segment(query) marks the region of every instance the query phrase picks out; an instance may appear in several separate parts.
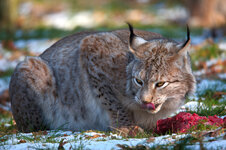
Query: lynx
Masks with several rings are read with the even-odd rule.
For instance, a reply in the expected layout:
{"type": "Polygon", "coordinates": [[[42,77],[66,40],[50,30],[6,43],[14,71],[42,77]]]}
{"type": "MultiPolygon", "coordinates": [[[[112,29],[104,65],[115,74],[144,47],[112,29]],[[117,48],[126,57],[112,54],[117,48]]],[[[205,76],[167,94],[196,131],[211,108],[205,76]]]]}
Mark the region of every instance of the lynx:
{"type": "Polygon", "coordinates": [[[138,30],[134,30],[132,25],[128,24],[130,30],[124,29],[106,32],[82,32],[64,38],[57,42],[45,51],[38,57],[26,57],[26,59],[18,64],[12,76],[9,89],[13,116],[20,131],[27,132],[45,129],[58,129],[78,131],[91,130],[100,130],[104,131],[116,128],[132,126],[136,125],[146,129],[153,129],[157,121],[175,112],[183,103],[187,95],[192,94],[195,90],[195,80],[190,65],[190,58],[188,53],[190,42],[190,36],[188,27],[187,29],[187,39],[184,43],[179,43],[163,37],[159,34],[151,32],[138,30]]]}

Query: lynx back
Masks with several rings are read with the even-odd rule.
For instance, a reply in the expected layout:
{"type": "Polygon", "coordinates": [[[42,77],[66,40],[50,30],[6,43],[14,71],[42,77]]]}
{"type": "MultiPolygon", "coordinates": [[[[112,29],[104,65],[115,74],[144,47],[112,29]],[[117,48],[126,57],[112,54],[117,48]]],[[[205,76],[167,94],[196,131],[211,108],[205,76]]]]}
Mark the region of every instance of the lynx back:
{"type": "Polygon", "coordinates": [[[188,53],[190,42],[189,29],[187,29],[187,40],[182,43],[167,39],[156,33],[138,30],[134,30],[129,23],[129,30],[118,30],[106,32],[83,32],[72,35],[62,39],[49,48],[38,57],[27,57],[25,60],[18,64],[11,79],[10,86],[10,95],[13,115],[20,131],[27,132],[43,129],[59,129],[79,131],[84,130],[110,130],[113,128],[136,125],[146,129],[151,129],[155,127],[157,120],[166,117],[177,110],[183,103],[186,96],[195,92],[195,79],[192,73],[189,54],[188,53]]]}

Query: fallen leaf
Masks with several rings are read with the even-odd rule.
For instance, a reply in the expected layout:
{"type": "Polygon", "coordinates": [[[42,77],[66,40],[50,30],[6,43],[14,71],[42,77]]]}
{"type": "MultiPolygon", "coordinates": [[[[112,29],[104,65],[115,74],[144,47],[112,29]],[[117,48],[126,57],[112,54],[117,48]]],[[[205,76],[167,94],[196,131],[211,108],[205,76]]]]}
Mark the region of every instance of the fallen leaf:
{"type": "Polygon", "coordinates": [[[224,95],[226,95],[226,92],[215,92],[213,96],[214,99],[216,99],[220,98],[224,95]]]}
{"type": "Polygon", "coordinates": [[[139,133],[144,133],[144,130],[138,126],[137,126],[130,128],[128,135],[128,136],[133,137],[137,136],[139,133]]]}
{"type": "Polygon", "coordinates": [[[43,135],[47,135],[49,133],[47,131],[43,131],[43,135]]]}
{"type": "Polygon", "coordinates": [[[96,134],[92,136],[91,135],[90,139],[94,139],[100,137],[100,135],[98,134],[96,134]]]}
{"type": "Polygon", "coordinates": [[[21,143],[26,143],[26,141],[22,139],[18,142],[21,143]]]}

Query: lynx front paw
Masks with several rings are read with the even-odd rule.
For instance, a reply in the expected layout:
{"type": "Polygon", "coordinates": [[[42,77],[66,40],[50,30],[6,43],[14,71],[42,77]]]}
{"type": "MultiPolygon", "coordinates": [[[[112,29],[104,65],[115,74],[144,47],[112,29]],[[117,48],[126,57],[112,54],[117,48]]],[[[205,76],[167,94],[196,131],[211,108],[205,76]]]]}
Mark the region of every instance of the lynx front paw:
{"type": "Polygon", "coordinates": [[[145,133],[144,132],[144,131],[141,127],[137,126],[128,126],[130,127],[125,127],[115,128],[114,127],[113,132],[120,135],[120,136],[127,137],[134,137],[138,135],[139,134],[145,133]]]}

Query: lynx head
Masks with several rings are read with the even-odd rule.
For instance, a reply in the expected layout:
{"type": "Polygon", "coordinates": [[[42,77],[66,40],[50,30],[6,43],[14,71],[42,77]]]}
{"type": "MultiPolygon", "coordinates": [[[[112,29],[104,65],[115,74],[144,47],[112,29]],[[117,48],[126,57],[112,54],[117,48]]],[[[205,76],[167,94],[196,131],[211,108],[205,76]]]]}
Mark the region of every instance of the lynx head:
{"type": "Polygon", "coordinates": [[[154,114],[162,110],[176,110],[182,105],[186,95],[192,94],[195,90],[195,84],[196,82],[191,69],[190,58],[188,52],[190,44],[190,35],[188,26],[187,28],[187,38],[186,42],[181,44],[171,40],[163,38],[155,39],[148,41],[134,34],[133,27],[128,23],[130,31],[129,44],[129,48],[130,52],[128,60],[129,60],[127,67],[127,94],[132,96],[132,100],[134,105],[133,109],[138,108],[148,112],[154,114]]]}

